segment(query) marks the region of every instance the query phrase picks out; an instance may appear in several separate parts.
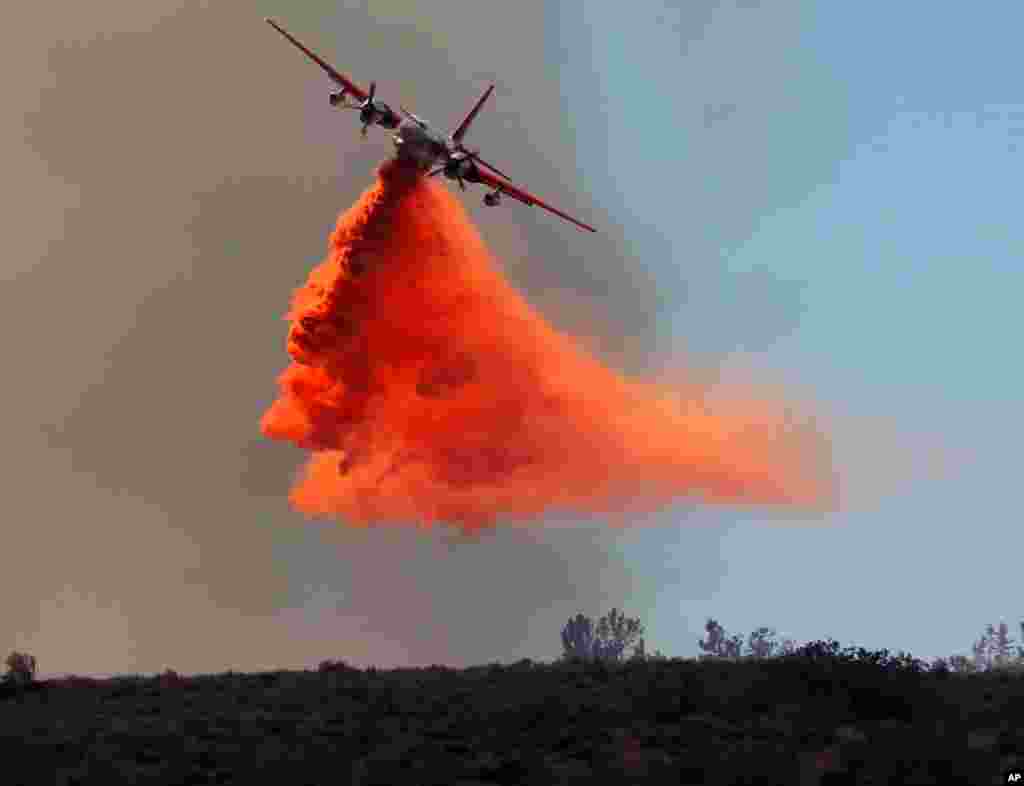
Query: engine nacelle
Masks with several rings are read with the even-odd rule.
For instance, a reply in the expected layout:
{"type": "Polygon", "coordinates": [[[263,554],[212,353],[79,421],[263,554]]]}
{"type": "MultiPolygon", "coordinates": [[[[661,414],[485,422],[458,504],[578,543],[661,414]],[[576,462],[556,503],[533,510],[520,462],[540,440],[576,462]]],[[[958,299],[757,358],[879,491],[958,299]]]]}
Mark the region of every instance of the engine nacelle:
{"type": "Polygon", "coordinates": [[[347,92],[343,89],[332,93],[329,96],[329,102],[332,107],[337,107],[345,102],[347,92]]]}
{"type": "Polygon", "coordinates": [[[484,194],[483,201],[486,206],[497,206],[500,202],[501,198],[501,194],[499,191],[495,191],[484,194]]]}
{"type": "Polygon", "coordinates": [[[392,130],[397,129],[401,122],[401,117],[385,104],[381,103],[377,103],[378,117],[376,121],[377,125],[392,130]]]}
{"type": "Polygon", "coordinates": [[[377,125],[389,129],[395,129],[401,124],[401,119],[388,105],[381,102],[370,102],[361,105],[360,114],[360,119],[363,124],[368,125],[377,125]]]}

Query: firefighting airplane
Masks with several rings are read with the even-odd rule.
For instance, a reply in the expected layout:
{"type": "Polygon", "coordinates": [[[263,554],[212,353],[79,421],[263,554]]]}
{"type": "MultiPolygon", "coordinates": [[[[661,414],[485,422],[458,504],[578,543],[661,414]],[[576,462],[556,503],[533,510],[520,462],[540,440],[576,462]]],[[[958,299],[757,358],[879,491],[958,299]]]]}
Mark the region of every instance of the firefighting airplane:
{"type": "Polygon", "coordinates": [[[462,139],[494,87],[490,85],[466,116],[449,136],[443,136],[422,119],[399,106],[403,119],[386,104],[375,100],[376,82],[371,82],[368,91],[363,90],[299,41],[272,19],[266,17],[265,21],[322,68],[340,88],[329,96],[330,105],[337,107],[358,109],[362,125],[361,134],[365,139],[369,126],[376,125],[395,131],[392,138],[400,157],[415,164],[425,171],[438,164],[427,176],[443,175],[456,181],[464,191],[466,182],[483,184],[493,190],[484,195],[484,205],[497,206],[503,193],[529,206],[539,206],[587,231],[596,232],[594,228],[547,204],[523,189],[512,184],[509,177],[479,157],[479,151],[471,151],[463,146],[462,139]]]}

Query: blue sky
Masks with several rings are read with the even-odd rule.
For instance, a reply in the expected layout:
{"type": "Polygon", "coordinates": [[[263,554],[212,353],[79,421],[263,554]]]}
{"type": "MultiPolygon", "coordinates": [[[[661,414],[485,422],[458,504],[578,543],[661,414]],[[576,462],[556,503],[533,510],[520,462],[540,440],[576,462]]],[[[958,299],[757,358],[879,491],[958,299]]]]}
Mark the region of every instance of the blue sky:
{"type": "MultiPolygon", "coordinates": [[[[623,228],[635,260],[653,274],[665,293],[662,327],[693,354],[723,360],[740,351],[747,362],[796,382],[839,419],[837,456],[849,449],[841,417],[876,423],[880,435],[909,449],[916,467],[941,447],[957,456],[957,468],[942,479],[921,477],[861,509],[835,514],[820,526],[790,527],[752,512],[668,512],[661,527],[633,532],[620,545],[649,606],[635,609],[648,628],[648,642],[668,652],[691,655],[707,615],[743,636],[763,623],[801,641],[832,636],[846,644],[910,651],[922,658],[967,651],[988,624],[1004,620],[1015,630],[1024,610],[1012,603],[1022,543],[1013,502],[1024,373],[1017,362],[1024,231],[1016,218],[1024,152],[1024,99],[1016,34],[1024,17],[1020,4],[988,3],[976,6],[870,2],[855,4],[788,2],[702,4],[683,12],[666,3],[553,5],[552,59],[561,63],[562,93],[572,103],[579,170],[598,201],[623,228]],[[697,560],[721,564],[720,582],[699,593],[681,577],[697,560]],[[710,528],[690,529],[694,517],[708,521],[710,528]]],[[[887,456],[884,446],[871,451],[871,429],[840,469],[846,477],[887,456]]]]}

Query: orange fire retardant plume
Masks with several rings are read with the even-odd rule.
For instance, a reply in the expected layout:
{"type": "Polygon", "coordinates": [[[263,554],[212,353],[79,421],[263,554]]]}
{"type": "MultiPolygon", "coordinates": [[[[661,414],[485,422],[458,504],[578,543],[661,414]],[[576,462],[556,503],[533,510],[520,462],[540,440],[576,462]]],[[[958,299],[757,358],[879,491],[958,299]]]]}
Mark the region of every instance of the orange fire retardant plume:
{"type": "Polygon", "coordinates": [[[380,166],[377,181],[338,221],[327,256],[293,297],[287,346],[293,362],[279,377],[280,395],[262,419],[265,436],[290,441],[312,453],[290,496],[294,507],[309,514],[339,517],[353,527],[380,524],[429,527],[443,521],[469,534],[495,526],[497,518],[520,521],[538,519],[546,513],[622,516],[630,511],[653,511],[677,501],[737,504],[777,504],[816,509],[829,504],[833,489],[820,457],[820,446],[766,403],[750,401],[719,412],[704,394],[628,379],[601,364],[569,336],[554,330],[503,277],[458,200],[436,179],[426,179],[395,159],[380,166]]]}

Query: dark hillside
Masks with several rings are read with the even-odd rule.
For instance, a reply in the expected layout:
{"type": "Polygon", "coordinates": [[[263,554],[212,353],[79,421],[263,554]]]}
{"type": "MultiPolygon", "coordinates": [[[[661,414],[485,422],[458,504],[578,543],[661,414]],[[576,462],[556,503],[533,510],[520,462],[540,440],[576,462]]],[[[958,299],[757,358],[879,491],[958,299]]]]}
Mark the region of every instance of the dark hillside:
{"type": "Polygon", "coordinates": [[[318,672],[201,675],[43,681],[9,690],[0,703],[0,736],[9,784],[152,784],[249,783],[397,785],[626,783],[717,784],[1000,784],[1000,774],[1024,752],[1024,679],[1010,673],[961,674],[818,655],[814,657],[672,660],[522,662],[457,670],[441,667],[394,671],[360,670],[325,662],[318,672]]]}

